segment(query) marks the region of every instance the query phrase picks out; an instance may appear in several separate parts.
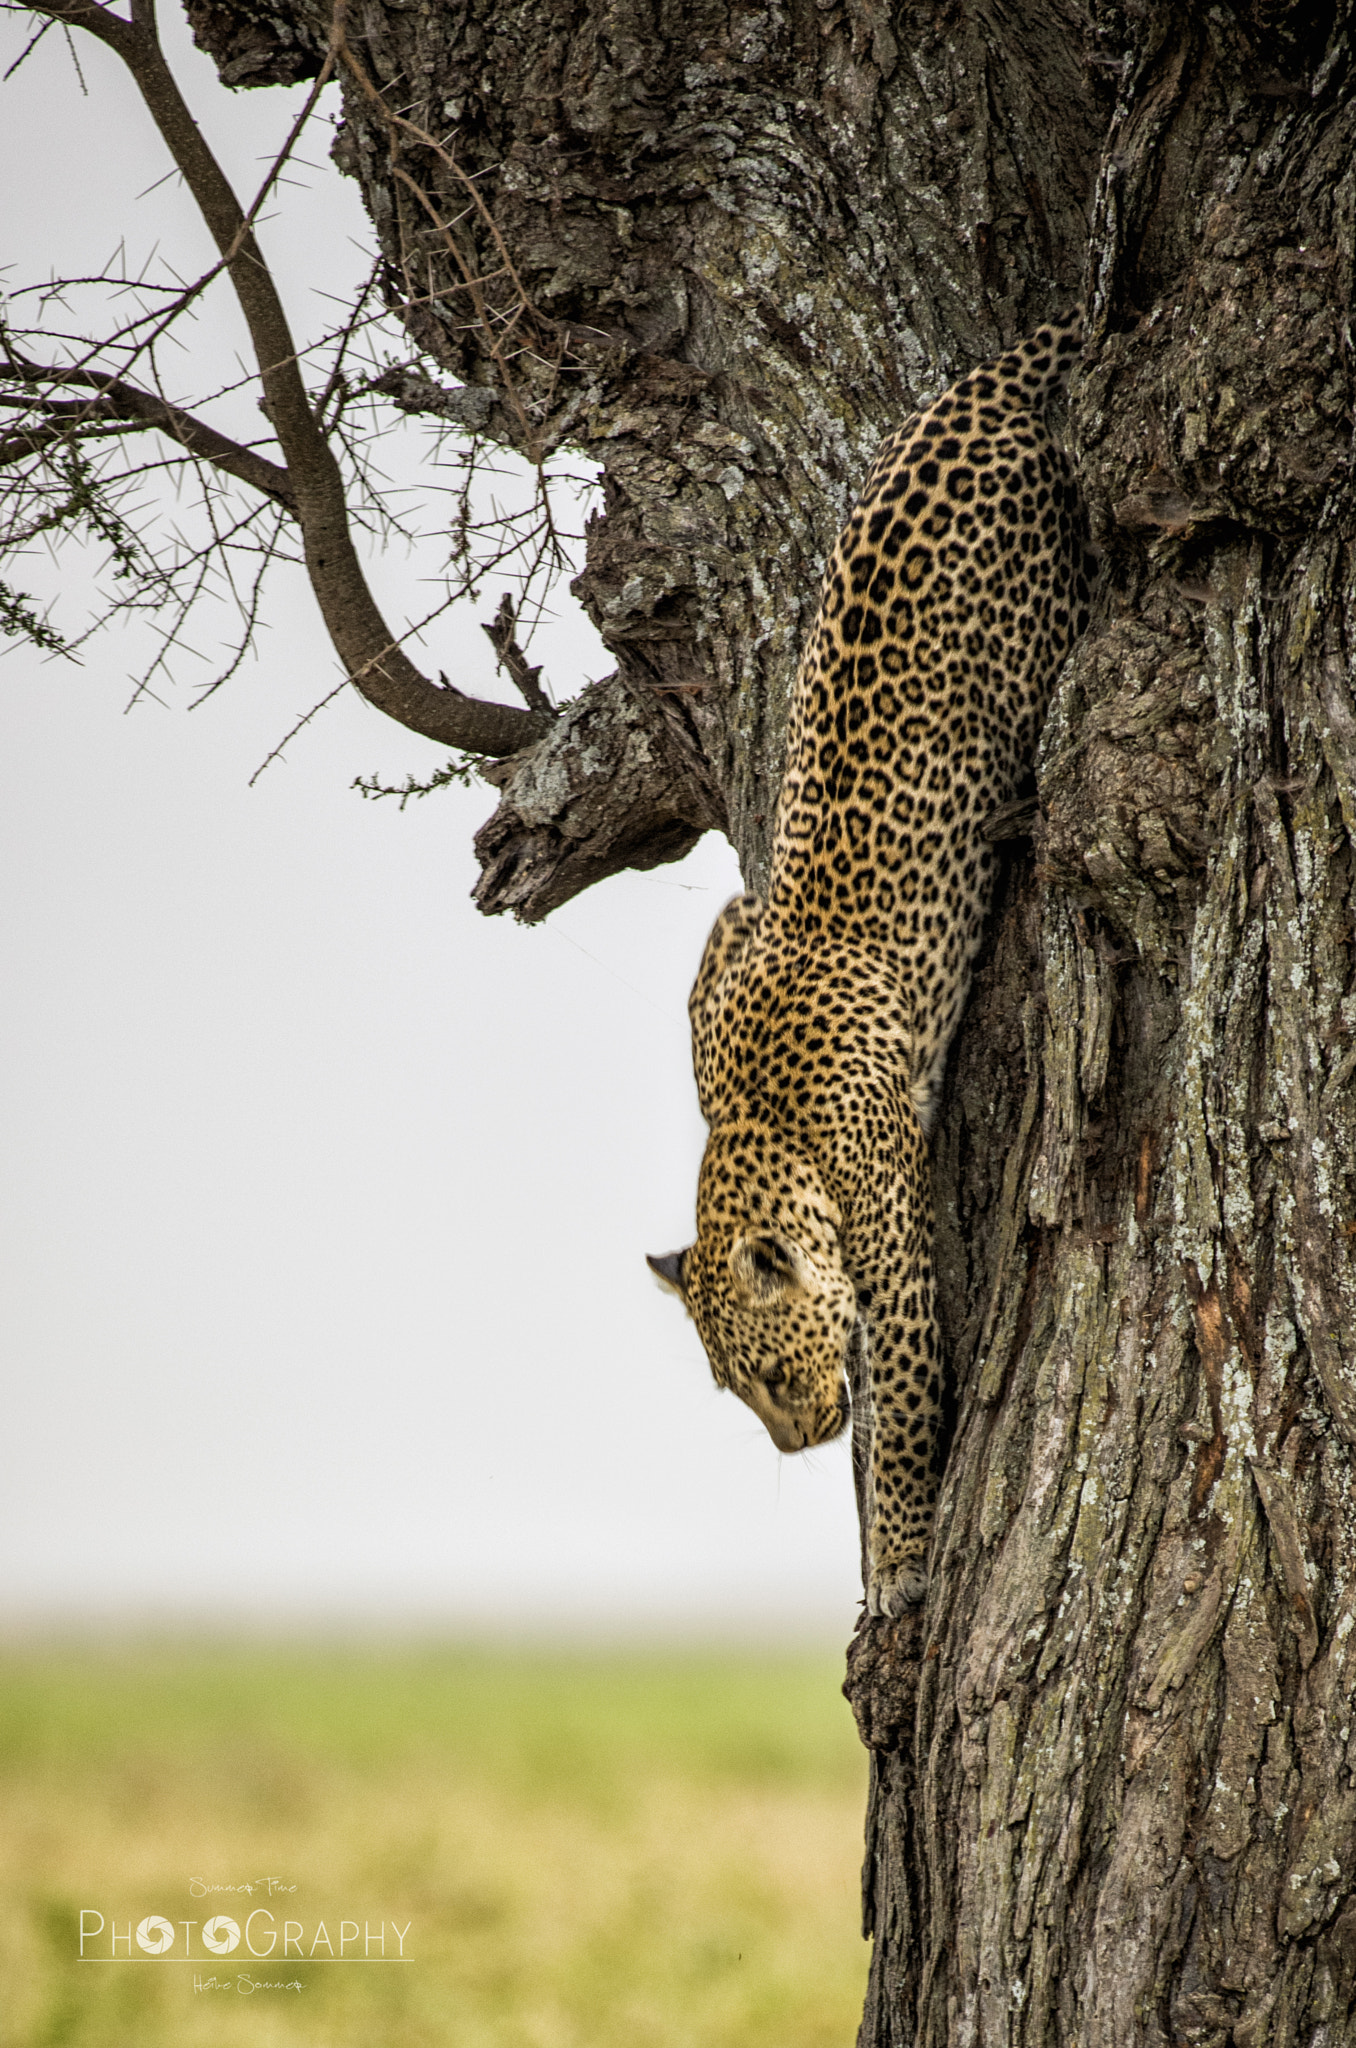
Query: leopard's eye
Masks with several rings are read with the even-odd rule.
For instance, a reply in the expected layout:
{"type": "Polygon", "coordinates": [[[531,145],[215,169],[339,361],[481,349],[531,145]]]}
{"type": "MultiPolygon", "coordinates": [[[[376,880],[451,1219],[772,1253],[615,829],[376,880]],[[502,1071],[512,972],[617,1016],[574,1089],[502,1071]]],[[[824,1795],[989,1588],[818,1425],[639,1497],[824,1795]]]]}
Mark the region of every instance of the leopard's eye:
{"type": "Polygon", "coordinates": [[[786,1379],[786,1372],[779,1367],[775,1367],[761,1375],[763,1384],[769,1388],[775,1388],[784,1384],[786,1379]]]}

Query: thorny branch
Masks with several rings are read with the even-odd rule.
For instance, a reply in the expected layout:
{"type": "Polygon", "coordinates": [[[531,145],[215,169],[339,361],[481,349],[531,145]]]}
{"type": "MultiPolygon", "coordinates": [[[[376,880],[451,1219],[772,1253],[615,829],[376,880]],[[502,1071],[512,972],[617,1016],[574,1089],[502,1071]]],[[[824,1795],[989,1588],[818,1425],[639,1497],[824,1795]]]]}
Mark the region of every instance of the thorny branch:
{"type": "Polygon", "coordinates": [[[337,0],[331,50],[342,62],[388,131],[391,173],[429,217],[460,274],[506,396],[518,423],[525,451],[539,470],[541,463],[540,441],[523,405],[512,370],[507,345],[526,315],[538,329],[542,326],[498,226],[477,185],[452,154],[427,131],[389,108],[349,44],[344,29],[345,0],[337,0]],[[478,214],[500,259],[501,271],[478,275],[468,263],[453,231],[456,222],[441,219],[432,198],[398,161],[401,136],[431,154],[467,192],[469,208],[478,214]],[[506,314],[492,314],[484,296],[484,285],[503,275],[514,287],[515,299],[506,314]]]}
{"type": "MultiPolygon", "coordinates": [[[[130,20],[94,0],[36,0],[29,11],[96,36],[126,64],[219,251],[219,261],[195,283],[100,340],[46,334],[75,347],[75,362],[39,362],[18,345],[19,334],[0,328],[0,402],[13,416],[0,438],[0,470],[9,471],[7,546],[71,527],[78,515],[98,533],[125,532],[115,508],[116,495],[160,465],[93,469],[79,450],[155,430],[173,443],[198,474],[211,537],[205,549],[178,540],[166,561],[124,545],[117,573],[141,579],[112,608],[170,605],[172,623],[155,666],[160,666],[211,576],[233,591],[245,633],[224,675],[234,671],[255,629],[263,570],[280,555],[281,525],[293,524],[316,599],[347,676],[367,699],[411,729],[477,757],[501,758],[529,749],[548,731],[557,714],[515,637],[516,612],[507,598],[489,634],[527,709],[480,700],[421,674],[381,615],[354,548],[350,523],[363,502],[387,526],[392,516],[347,422],[353,403],[382,395],[381,374],[349,381],[344,368],[377,276],[375,271],[336,334],[333,360],[319,396],[308,395],[298,351],[271,272],[255,240],[253,222],[338,63],[383,112],[394,162],[403,139],[431,152],[465,187],[497,243],[503,268],[491,278],[475,277],[458,252],[454,234],[413,179],[401,174],[444,234],[499,372],[503,391],[538,474],[538,505],[531,524],[511,513],[476,522],[468,500],[477,444],[463,455],[465,474],[453,526],[454,561],[462,565],[454,596],[470,593],[493,566],[527,550],[529,577],[567,567],[532,429],[514,387],[509,348],[531,307],[474,183],[440,144],[387,107],[344,37],[343,0],[336,7],[326,62],[249,212],[245,212],[182,99],[162,52],[149,0],[134,0],[130,20]],[[145,385],[160,383],[154,345],[223,271],[229,276],[248,329],[262,389],[260,405],[283,458],[281,464],[145,385]],[[221,525],[215,504],[225,479],[244,484],[274,510],[270,534],[256,528],[256,512],[221,525]],[[248,593],[235,594],[229,552],[245,545],[263,556],[248,593]],[[490,308],[483,286],[509,278],[516,304],[490,308]],[[489,564],[473,559],[471,541],[487,531],[496,537],[489,564]],[[356,507],[333,440],[363,487],[356,507]],[[126,371],[141,359],[150,377],[131,381],[126,371]],[[119,369],[105,367],[109,350],[122,347],[119,369]]],[[[64,644],[18,593],[0,585],[0,627],[52,646],[64,644]]],[[[142,280],[107,277],[80,281],[139,293],[142,280]]],[[[75,286],[69,282],[44,289],[44,304],[75,286]]]]}
{"type": "MultiPolygon", "coordinates": [[[[39,398],[42,422],[0,438],[0,466],[7,466],[67,436],[70,423],[80,426],[83,439],[103,422],[124,422],[157,427],[191,453],[203,456],[218,470],[242,480],[296,516],[297,504],[287,471],[170,403],[101,372],[29,362],[6,349],[5,371],[17,384],[41,390],[43,386],[87,387],[93,396],[76,402],[39,398]]],[[[30,401],[0,391],[0,405],[17,406],[30,401]]]]}

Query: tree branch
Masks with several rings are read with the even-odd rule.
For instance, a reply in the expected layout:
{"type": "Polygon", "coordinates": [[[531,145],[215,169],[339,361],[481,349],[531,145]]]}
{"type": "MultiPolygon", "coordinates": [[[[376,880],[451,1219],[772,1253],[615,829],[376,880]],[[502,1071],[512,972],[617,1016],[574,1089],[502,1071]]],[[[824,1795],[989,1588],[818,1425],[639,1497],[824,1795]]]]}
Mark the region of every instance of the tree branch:
{"type": "Polygon", "coordinates": [[[480,770],[483,778],[501,788],[501,805],[475,837],[483,872],[473,897],[485,915],[510,912],[522,923],[535,923],[595,882],[627,868],[648,869],[683,857],[706,829],[729,830],[724,802],[679,699],[633,690],[615,675],[591,685],[561,711],[548,744],[515,763],[480,770]]]}
{"type": "Polygon", "coordinates": [[[99,371],[44,366],[20,361],[11,368],[22,382],[87,387],[94,395],[80,401],[34,400],[43,409],[44,423],[29,431],[21,428],[0,444],[0,465],[20,459],[24,453],[35,452],[48,441],[66,436],[83,421],[127,421],[158,428],[192,454],[203,457],[216,468],[252,486],[296,516],[298,506],[287,471],[167,401],[99,371]],[[55,431],[49,432],[47,422],[55,422],[55,431]]]}
{"type": "Polygon", "coordinates": [[[540,685],[541,665],[530,665],[515,636],[515,612],[511,595],[506,591],[501,598],[499,609],[493,622],[481,626],[494,647],[499,663],[509,675],[530,709],[554,716],[554,708],[540,685]]]}
{"type": "MultiPolygon", "coordinates": [[[[57,418],[15,432],[0,439],[0,469],[42,452],[45,448],[70,442],[72,438],[69,421],[57,418]]],[[[80,439],[121,438],[147,431],[149,423],[125,420],[120,420],[106,425],[94,424],[80,439]]]]}
{"type": "MultiPolygon", "coordinates": [[[[350,533],[343,479],[336,457],[310,407],[285,311],[248,219],[195,122],[164,59],[148,0],[137,0],[130,23],[93,0],[34,0],[33,11],[95,35],[123,58],[228,269],[253,343],[268,417],[282,449],[309,576],[330,637],[352,681],[371,703],[411,729],[447,745],[502,758],[532,746],[553,723],[550,714],[487,703],[436,687],[415,667],[387,626],[367,584],[350,533]]],[[[342,0],[335,12],[334,37],[342,37],[342,0]]],[[[321,73],[321,84],[334,67],[332,50],[321,73]]]]}

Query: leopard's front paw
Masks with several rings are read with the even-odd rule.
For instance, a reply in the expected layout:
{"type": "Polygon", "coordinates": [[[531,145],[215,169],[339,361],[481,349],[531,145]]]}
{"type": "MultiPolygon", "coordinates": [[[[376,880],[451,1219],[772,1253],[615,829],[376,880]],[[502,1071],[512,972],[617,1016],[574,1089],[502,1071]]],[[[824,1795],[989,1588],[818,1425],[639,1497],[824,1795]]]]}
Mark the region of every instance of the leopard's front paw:
{"type": "Polygon", "coordinates": [[[929,1584],[925,1556],[913,1556],[893,1560],[871,1569],[867,1589],[867,1606],[869,1614],[890,1617],[901,1616],[909,1606],[915,1606],[924,1600],[929,1584]]]}

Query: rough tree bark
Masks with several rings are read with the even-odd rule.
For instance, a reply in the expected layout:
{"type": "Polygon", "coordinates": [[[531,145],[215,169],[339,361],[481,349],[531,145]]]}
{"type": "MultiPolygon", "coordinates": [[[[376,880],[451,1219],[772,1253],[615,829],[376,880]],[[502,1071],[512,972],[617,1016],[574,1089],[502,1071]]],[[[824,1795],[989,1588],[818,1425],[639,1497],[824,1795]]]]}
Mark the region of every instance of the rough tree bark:
{"type": "MultiPolygon", "coordinates": [[[[860,1627],[848,1687],[874,1761],[864,1892],[873,1959],[862,2043],[1341,2048],[1356,2041],[1356,1779],[1347,1749],[1356,1654],[1356,1149],[1356,538],[1350,465],[1356,135],[1349,0],[1173,7],[1160,0],[941,0],[891,7],[876,1],[350,0],[340,162],[361,180],[411,332],[466,392],[409,391],[530,452],[572,442],[599,459],[606,500],[577,589],[618,661],[531,752],[500,767],[501,805],[481,835],[483,907],[533,918],[617,867],[677,858],[705,828],[728,828],[753,886],[763,875],[787,694],[825,551],[881,432],[959,373],[1081,294],[1090,337],[1069,425],[1106,573],[1093,628],[1065,672],[1040,758],[1034,852],[1015,842],[937,1144],[940,1268],[958,1405],[932,1590],[922,1615],[860,1627]]],[[[335,29],[323,0],[189,0],[199,38],[236,84],[313,75],[335,29]]]]}

